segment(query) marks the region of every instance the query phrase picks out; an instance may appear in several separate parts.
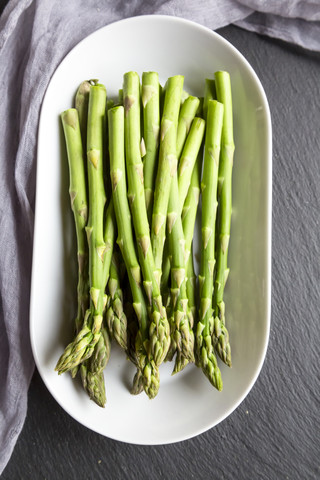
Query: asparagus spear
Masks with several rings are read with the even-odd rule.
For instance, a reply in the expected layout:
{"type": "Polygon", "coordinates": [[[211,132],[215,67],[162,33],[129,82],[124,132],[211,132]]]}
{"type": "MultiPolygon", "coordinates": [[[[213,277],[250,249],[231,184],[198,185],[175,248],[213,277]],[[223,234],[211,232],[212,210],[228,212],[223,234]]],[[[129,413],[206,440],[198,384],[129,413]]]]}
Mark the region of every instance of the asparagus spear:
{"type": "Polygon", "coordinates": [[[171,307],[170,282],[171,264],[169,248],[168,236],[165,241],[163,254],[162,269],[160,288],[163,300],[163,303],[165,307],[167,312],[171,312],[171,307]]]}
{"type": "Polygon", "coordinates": [[[88,108],[89,102],[89,96],[91,85],[94,85],[99,82],[96,80],[84,80],[80,85],[76,93],[75,100],[75,108],[77,109],[79,116],[79,120],[82,140],[83,146],[84,151],[86,151],[87,129],[88,108]]]}
{"type": "MultiPolygon", "coordinates": [[[[81,136],[82,142],[83,152],[87,151],[86,150],[86,141],[87,119],[88,105],[90,86],[90,81],[85,81],[80,84],[77,90],[75,97],[75,108],[78,113],[81,136]]],[[[77,316],[75,323],[75,333],[78,333],[82,326],[85,312],[89,306],[89,296],[88,292],[89,288],[88,256],[87,241],[85,237],[85,241],[87,253],[86,265],[83,271],[82,275],[85,280],[87,284],[85,288],[86,297],[87,299],[86,303],[86,307],[81,317],[77,316]]],[[[84,173],[85,187],[87,192],[88,187],[87,182],[87,175],[86,162],[83,161],[84,169],[84,173]]],[[[70,370],[72,378],[76,377],[79,367],[77,366],[70,370]]],[[[85,229],[85,224],[83,233],[86,238],[85,229]]]]}
{"type": "Polygon", "coordinates": [[[123,89],[121,89],[123,88],[119,89],[118,94],[118,103],[119,105],[123,105],[123,89]]]}
{"type": "Polygon", "coordinates": [[[202,150],[198,155],[197,160],[192,173],[191,180],[188,192],[182,211],[182,223],[185,240],[185,253],[187,260],[187,292],[188,302],[191,314],[191,323],[194,324],[196,317],[196,308],[197,304],[196,291],[197,291],[196,284],[196,276],[194,270],[192,247],[193,237],[197,211],[200,195],[200,183],[202,163],[202,150]]]}
{"type": "MultiPolygon", "coordinates": [[[[128,358],[137,368],[130,391],[131,394],[136,395],[140,394],[144,389],[144,377],[142,371],[139,367],[138,359],[137,361],[135,338],[136,340],[139,329],[139,325],[135,316],[131,296],[131,299],[127,298],[124,304],[124,310],[127,317],[128,326],[127,329],[127,335],[128,339],[127,344],[127,354],[128,358]]],[[[127,296],[131,294],[130,288],[127,292],[127,296]]]]}
{"type": "MultiPolygon", "coordinates": [[[[88,293],[89,287],[88,264],[88,249],[85,228],[87,220],[87,200],[85,170],[85,164],[83,156],[83,137],[81,141],[81,125],[83,125],[83,105],[84,101],[80,101],[81,117],[77,109],[70,109],[62,113],[61,117],[65,134],[69,161],[70,183],[70,194],[76,227],[78,252],[78,307],[77,316],[75,322],[75,330],[78,335],[85,317],[85,313],[89,306],[89,297],[88,293]]],[[[78,371],[78,365],[71,369],[71,374],[74,379],[78,371]]],[[[79,89],[76,98],[76,106],[79,105],[79,89]]],[[[84,99],[84,93],[81,98],[84,99]]]]}
{"type": "Polygon", "coordinates": [[[231,366],[231,349],[229,341],[229,335],[225,323],[225,305],[223,299],[224,289],[229,272],[227,264],[228,250],[230,234],[232,205],[232,172],[234,149],[232,107],[232,101],[230,77],[228,73],[224,71],[215,72],[215,78],[217,98],[220,102],[224,104],[224,116],[221,141],[221,150],[219,168],[218,198],[219,206],[218,219],[219,217],[217,244],[217,257],[215,287],[213,300],[213,304],[215,319],[214,323],[215,327],[213,333],[213,341],[219,357],[229,366],[231,366]]]}
{"type": "Polygon", "coordinates": [[[108,287],[110,303],[106,312],[106,321],[110,332],[120,346],[125,350],[127,349],[127,319],[123,309],[123,295],[121,287],[121,275],[119,269],[119,259],[117,254],[114,250],[110,270],[110,277],[108,283],[108,287]]]}
{"type": "Polygon", "coordinates": [[[77,315],[75,321],[77,333],[81,326],[87,309],[89,304],[88,285],[88,249],[85,229],[87,221],[88,210],[87,203],[87,197],[85,175],[84,159],[78,113],[76,109],[69,109],[61,114],[61,118],[66,142],[69,169],[70,185],[69,190],[76,229],[77,243],[78,273],[77,300],[77,315]]]}
{"type": "Polygon", "coordinates": [[[104,208],[106,199],[103,176],[103,130],[105,118],[106,96],[106,89],[102,84],[91,86],[89,99],[87,137],[87,158],[89,193],[89,217],[86,229],[89,247],[90,308],[86,313],[83,326],[73,342],[67,346],[64,353],[57,363],[56,370],[60,373],[70,370],[91,356],[95,346],[99,339],[103,316],[102,317],[106,299],[104,291],[106,274],[104,270],[105,255],[107,247],[104,238],[104,208]]]}
{"type": "Polygon", "coordinates": [[[171,292],[173,312],[171,323],[171,336],[178,354],[175,361],[174,373],[180,371],[187,363],[194,361],[194,336],[188,312],[188,302],[186,288],[185,255],[185,241],[181,219],[177,173],[173,177],[171,185],[168,212],[168,233],[169,247],[171,262],[171,292]]]}
{"type": "Polygon", "coordinates": [[[192,329],[197,319],[197,278],[194,267],[193,255],[191,254],[188,259],[186,265],[186,288],[188,301],[189,313],[189,321],[192,329]]]}
{"type": "MultiPolygon", "coordinates": [[[[98,341],[94,347],[93,352],[90,358],[82,362],[80,366],[80,370],[83,386],[89,395],[90,398],[100,406],[104,406],[105,400],[105,389],[103,371],[110,357],[111,344],[108,332],[104,326],[101,327],[101,335],[98,341]]],[[[115,235],[115,224],[113,204],[112,199],[111,199],[107,210],[104,228],[104,236],[106,247],[104,256],[103,275],[103,285],[107,284],[108,280],[115,235]]],[[[75,368],[70,371],[74,372],[75,368]]]]}
{"type": "Polygon", "coordinates": [[[88,112],[87,139],[88,175],[89,191],[89,217],[87,229],[87,233],[89,246],[89,267],[90,285],[92,328],[92,332],[94,336],[99,334],[102,322],[102,317],[106,300],[105,291],[112,253],[113,248],[114,236],[113,206],[111,201],[109,204],[105,224],[104,221],[104,210],[106,199],[103,174],[103,169],[104,149],[103,151],[105,133],[104,130],[106,120],[105,116],[106,104],[106,90],[104,85],[96,84],[90,90],[88,112]]]}
{"type": "Polygon", "coordinates": [[[144,387],[144,380],[143,375],[140,369],[138,368],[133,380],[133,383],[130,392],[133,395],[137,395],[141,393],[143,391],[144,387]]]}
{"type": "Polygon", "coordinates": [[[209,100],[208,104],[207,121],[207,127],[205,139],[204,161],[201,187],[202,191],[202,225],[201,262],[199,279],[200,289],[200,306],[199,319],[196,330],[196,338],[197,360],[203,371],[210,381],[218,390],[222,390],[223,385],[220,371],[214,351],[212,339],[213,327],[214,322],[212,306],[213,286],[213,277],[215,258],[215,228],[217,201],[217,195],[218,171],[223,112],[223,105],[215,100],[209,100]]]}
{"type": "Polygon", "coordinates": [[[188,134],[193,120],[199,107],[200,102],[199,98],[190,95],[187,97],[182,106],[179,113],[177,132],[176,152],[178,161],[182,152],[186,138],[188,134]]]}
{"type": "Polygon", "coordinates": [[[93,373],[88,370],[88,363],[84,362],[81,366],[80,370],[82,383],[85,390],[88,394],[90,399],[94,401],[98,406],[104,408],[106,401],[105,385],[104,376],[103,372],[98,373],[93,373]]]}
{"type": "Polygon", "coordinates": [[[159,387],[159,372],[158,368],[150,354],[150,344],[147,306],[141,285],[141,274],[134,243],[131,221],[131,216],[127,196],[126,177],[124,151],[124,108],[121,106],[111,108],[108,112],[109,142],[110,164],[110,172],[113,194],[112,192],[118,231],[118,238],[117,242],[120,248],[126,267],[133,300],[133,306],[139,322],[139,328],[136,339],[136,356],[139,369],[143,377],[144,390],[151,399],[157,394],[159,387]]]}
{"type": "Polygon", "coordinates": [[[216,91],[215,80],[213,79],[206,78],[205,81],[204,97],[203,104],[203,117],[206,121],[207,119],[207,114],[208,104],[209,100],[213,100],[217,98],[216,95],[216,91]]]}
{"type": "MultiPolygon", "coordinates": [[[[89,288],[88,263],[88,248],[85,228],[88,214],[85,167],[79,115],[77,109],[69,109],[61,114],[61,118],[66,142],[68,160],[69,166],[70,186],[69,190],[76,228],[77,244],[78,270],[77,303],[77,315],[75,321],[75,331],[77,335],[82,326],[86,311],[89,306],[89,296],[88,292],[89,288]]],[[[78,366],[71,370],[72,377],[76,377],[78,366]]]]}
{"type": "Polygon", "coordinates": [[[150,346],[152,355],[157,366],[161,364],[167,353],[170,342],[170,331],[165,309],[163,306],[159,283],[156,274],[156,270],[151,245],[150,234],[144,195],[143,176],[143,166],[140,154],[140,103],[139,92],[140,86],[139,77],[136,72],[129,72],[124,75],[123,91],[124,97],[125,119],[125,148],[128,184],[128,197],[130,201],[131,210],[134,228],[138,246],[138,255],[142,272],[144,289],[145,289],[151,310],[150,337],[150,346]]]}
{"type": "Polygon", "coordinates": [[[196,112],[195,116],[198,117],[204,118],[203,110],[204,102],[204,97],[199,97],[199,103],[198,108],[196,112]]]}
{"type": "Polygon", "coordinates": [[[111,348],[109,335],[105,327],[101,327],[101,334],[93,352],[92,356],[81,364],[80,369],[82,383],[91,400],[93,400],[98,406],[103,407],[105,406],[106,400],[105,386],[103,370],[108,362],[111,348]]]}
{"type": "Polygon", "coordinates": [[[151,222],[153,203],[153,198],[157,165],[160,125],[160,86],[157,72],[144,72],[142,75],[142,91],[141,95],[143,110],[143,133],[146,150],[143,166],[144,182],[145,199],[148,215],[148,221],[151,222]]]}
{"type": "Polygon", "coordinates": [[[199,153],[203,138],[205,129],[205,121],[201,118],[195,117],[192,122],[191,128],[187,137],[185,143],[179,162],[178,173],[179,201],[182,210],[187,194],[193,170],[199,153]]]}
{"type": "Polygon", "coordinates": [[[190,184],[186,198],[184,202],[181,214],[184,234],[185,240],[185,244],[186,258],[188,259],[191,254],[191,248],[194,234],[194,230],[197,212],[200,196],[200,184],[202,164],[203,160],[201,151],[198,155],[196,162],[193,169],[190,184]]]}
{"type": "MultiPolygon", "coordinates": [[[[83,166],[82,170],[84,178],[84,186],[86,190],[86,196],[88,191],[87,178],[87,166],[84,157],[84,152],[86,152],[86,145],[87,123],[88,110],[89,94],[90,90],[91,82],[95,83],[97,81],[93,80],[88,81],[86,80],[81,83],[78,88],[75,97],[75,109],[77,110],[79,119],[79,123],[81,135],[83,151],[83,166]]],[[[88,292],[89,286],[88,258],[88,248],[86,235],[85,230],[87,219],[87,217],[82,232],[83,237],[82,241],[85,243],[86,249],[86,265],[83,272],[83,276],[85,277],[86,285],[85,289],[86,295],[86,307],[83,313],[81,320],[76,325],[76,330],[77,334],[81,327],[85,312],[89,306],[89,296],[88,292]]],[[[76,366],[75,373],[76,373],[77,368],[76,366]]]]}
{"type": "MultiPolygon", "coordinates": [[[[185,140],[196,112],[199,107],[199,98],[188,95],[185,91],[182,91],[181,96],[181,103],[182,105],[179,111],[178,120],[176,140],[176,152],[177,162],[178,162],[185,140]]],[[[170,251],[168,241],[165,241],[162,261],[161,284],[161,291],[164,299],[164,303],[168,311],[172,309],[169,284],[171,266],[170,265],[171,252],[170,251]]],[[[172,338],[170,350],[167,356],[167,360],[172,360],[176,350],[175,343],[172,338]]]]}
{"type": "Polygon", "coordinates": [[[103,269],[103,285],[106,287],[108,283],[114,247],[116,232],[116,221],[113,202],[113,198],[111,196],[109,203],[106,214],[104,225],[104,237],[105,247],[103,269]]]}
{"type": "Polygon", "coordinates": [[[166,221],[170,190],[171,180],[176,171],[177,167],[176,144],[178,119],[184,78],[178,75],[168,79],[165,89],[165,97],[160,129],[160,139],[159,162],[156,179],[152,219],[151,240],[156,269],[158,270],[159,281],[160,281],[162,264],[163,250],[166,232],[166,221]]]}

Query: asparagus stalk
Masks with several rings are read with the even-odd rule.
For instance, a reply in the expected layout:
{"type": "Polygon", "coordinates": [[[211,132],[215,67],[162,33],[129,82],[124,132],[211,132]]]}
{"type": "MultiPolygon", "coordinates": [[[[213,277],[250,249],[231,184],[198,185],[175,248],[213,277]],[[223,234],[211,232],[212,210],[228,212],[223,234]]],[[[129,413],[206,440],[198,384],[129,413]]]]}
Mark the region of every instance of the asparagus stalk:
{"type": "Polygon", "coordinates": [[[189,313],[189,321],[192,329],[197,319],[197,277],[195,272],[193,258],[192,253],[187,260],[186,273],[186,288],[188,301],[189,313]]]}
{"type": "MultiPolygon", "coordinates": [[[[139,367],[139,363],[137,357],[135,340],[137,336],[139,329],[139,325],[136,318],[132,302],[132,296],[129,301],[128,297],[124,303],[124,311],[126,315],[127,319],[127,350],[126,352],[129,360],[137,367],[137,371],[134,377],[132,386],[130,390],[131,394],[136,395],[140,394],[144,389],[144,377],[142,372],[139,367]]],[[[126,293],[130,295],[131,293],[130,289],[126,293]]]]}
{"type": "Polygon", "coordinates": [[[80,370],[82,383],[85,390],[88,394],[90,399],[94,401],[98,406],[104,408],[106,401],[105,385],[104,376],[103,372],[98,373],[93,373],[88,370],[88,365],[85,361],[81,366],[80,370]]]}
{"type": "Polygon", "coordinates": [[[143,166],[140,154],[140,101],[139,92],[140,86],[139,77],[136,72],[129,72],[124,75],[123,91],[124,97],[125,119],[125,148],[128,184],[128,196],[130,203],[133,222],[138,248],[138,255],[142,272],[143,280],[143,284],[151,308],[150,341],[151,353],[157,366],[161,364],[167,353],[170,342],[170,330],[165,308],[163,306],[159,282],[157,276],[151,244],[149,227],[144,195],[143,176],[143,166]]]}
{"type": "Polygon", "coordinates": [[[182,105],[179,114],[177,133],[176,151],[178,162],[182,152],[186,138],[189,132],[192,123],[197,111],[199,107],[200,102],[199,98],[192,96],[188,96],[182,105]]]}
{"type": "Polygon", "coordinates": [[[190,95],[191,94],[187,93],[189,92],[183,89],[182,91],[181,98],[181,106],[183,105],[186,100],[190,95]]]}
{"type": "MultiPolygon", "coordinates": [[[[86,152],[86,145],[87,123],[88,109],[89,95],[91,83],[95,84],[96,80],[84,80],[79,86],[76,93],[75,98],[75,109],[77,110],[79,119],[79,123],[81,135],[83,151],[83,166],[82,173],[84,177],[84,186],[86,190],[86,196],[88,192],[87,177],[87,166],[84,157],[84,152],[86,152]]],[[[86,307],[83,313],[81,320],[76,326],[76,330],[77,334],[81,327],[85,312],[89,306],[89,283],[88,260],[88,249],[87,240],[86,236],[85,229],[87,218],[86,219],[82,233],[83,237],[82,241],[85,243],[86,249],[86,265],[83,274],[85,278],[87,284],[85,288],[86,299],[86,307]]],[[[72,376],[75,376],[77,370],[76,366],[74,373],[71,370],[72,376]]]]}
{"type": "MultiPolygon", "coordinates": [[[[84,321],[85,313],[89,306],[89,296],[88,292],[89,288],[88,263],[88,248],[85,228],[86,226],[88,213],[87,198],[87,189],[84,157],[79,115],[77,109],[69,109],[61,114],[61,118],[66,142],[69,169],[70,185],[69,190],[76,229],[77,243],[78,273],[77,300],[77,315],[75,321],[75,333],[78,334],[84,321]]],[[[78,367],[76,367],[70,371],[73,378],[77,375],[78,367]]]]}
{"type": "Polygon", "coordinates": [[[119,89],[118,94],[118,103],[119,105],[123,105],[123,89],[121,89],[123,88],[119,89]]]}
{"type": "Polygon", "coordinates": [[[199,153],[204,135],[205,127],[205,121],[201,118],[195,117],[192,122],[191,128],[187,137],[185,143],[179,162],[178,173],[179,201],[182,210],[186,198],[191,180],[192,173],[199,153]]]}
{"type": "Polygon", "coordinates": [[[106,402],[105,384],[103,371],[109,359],[111,347],[108,333],[104,326],[102,327],[100,337],[90,358],[81,364],[80,369],[82,383],[90,398],[92,400],[100,407],[104,407],[106,402]]]}
{"type": "Polygon", "coordinates": [[[194,116],[204,118],[203,110],[204,102],[204,97],[199,97],[199,101],[198,110],[197,108],[196,115],[194,116]]]}
{"type": "Polygon", "coordinates": [[[213,286],[213,278],[215,259],[215,227],[217,203],[217,193],[218,173],[220,146],[223,115],[223,105],[215,100],[209,100],[208,104],[207,121],[207,127],[205,140],[204,161],[201,187],[202,193],[202,223],[201,262],[199,279],[200,289],[200,306],[199,319],[196,330],[196,340],[197,360],[203,371],[213,386],[215,386],[218,390],[222,390],[223,385],[220,371],[214,351],[212,337],[214,323],[212,306],[213,286]]]}
{"type": "Polygon", "coordinates": [[[153,208],[151,237],[152,247],[156,269],[158,270],[159,281],[160,281],[162,264],[163,250],[166,233],[166,221],[170,190],[171,180],[176,171],[177,167],[176,145],[178,120],[184,77],[179,75],[168,79],[165,89],[165,97],[160,129],[159,163],[157,172],[153,208]]]}
{"type": "Polygon", "coordinates": [[[137,371],[134,377],[132,386],[130,392],[133,395],[137,395],[141,393],[143,391],[144,387],[144,380],[143,375],[140,369],[137,369],[137,371]]]}
{"type": "Polygon", "coordinates": [[[87,232],[89,248],[89,267],[90,285],[92,328],[92,332],[94,336],[99,334],[102,322],[104,308],[106,299],[105,294],[105,289],[108,271],[112,254],[114,235],[114,223],[112,219],[112,204],[108,206],[108,211],[106,225],[104,225],[104,210],[106,199],[103,174],[103,167],[104,151],[103,153],[106,102],[106,90],[104,85],[96,84],[90,88],[88,115],[87,140],[88,177],[89,191],[89,216],[87,228],[87,232]]]}
{"type": "MultiPolygon", "coordinates": [[[[174,77],[170,79],[162,90],[162,110],[161,120],[163,117],[165,100],[167,97],[167,101],[166,116],[170,116],[170,98],[169,96],[174,87],[177,83],[177,88],[181,89],[181,95],[180,104],[174,105],[174,120],[178,119],[176,142],[176,152],[177,154],[178,133],[179,131],[180,143],[183,144],[188,126],[188,120],[197,101],[197,97],[191,97],[186,107],[184,107],[185,117],[185,121],[182,121],[179,130],[180,107],[185,93],[180,86],[181,80],[183,84],[183,79],[180,77],[174,77]],[[170,90],[166,98],[166,93],[169,85],[170,86],[170,90]]],[[[167,311],[169,311],[171,307],[171,301],[169,284],[170,274],[170,255],[168,242],[165,240],[165,231],[160,233],[164,236],[162,240],[163,245],[163,249],[161,252],[157,252],[157,246],[153,247],[153,251],[155,256],[155,262],[158,269],[160,264],[162,263],[161,269],[159,273],[161,277],[161,290],[167,311]],[[159,254],[159,260],[156,259],[157,254],[159,254]]],[[[161,178],[165,178],[163,181],[167,190],[159,194],[162,195],[170,190],[170,186],[171,180],[166,171],[168,171],[168,165],[163,164],[162,173],[158,172],[157,179],[157,183],[161,178]]],[[[174,147],[173,138],[174,132],[172,132],[170,137],[166,137],[170,145],[162,144],[161,155],[166,153],[167,146],[169,146],[172,152],[174,147]]],[[[173,358],[176,348],[172,338],[171,340],[171,345],[169,354],[167,356],[167,360],[173,358]]],[[[162,132],[165,132],[166,123],[163,119],[161,123],[162,132]]],[[[151,233],[152,245],[155,243],[155,236],[151,233]]],[[[175,169],[179,157],[176,155],[174,166],[175,169]]],[[[167,207],[164,207],[163,212],[166,212],[167,207]]],[[[185,98],[189,98],[187,94],[185,98]]],[[[171,174],[175,174],[174,170],[171,174]]]]}
{"type": "Polygon", "coordinates": [[[121,106],[111,108],[108,112],[109,142],[110,164],[110,172],[112,187],[114,207],[118,230],[118,238],[117,242],[119,246],[125,263],[129,281],[133,300],[133,305],[139,324],[139,328],[136,339],[136,356],[139,369],[143,377],[144,390],[150,398],[156,397],[159,387],[159,372],[158,368],[150,354],[150,344],[147,305],[141,286],[141,272],[135,248],[131,223],[131,215],[127,195],[125,162],[124,149],[124,108],[121,106]]]}
{"type": "Polygon", "coordinates": [[[213,79],[206,78],[205,81],[204,95],[203,106],[203,117],[206,121],[207,120],[207,116],[208,104],[209,100],[213,100],[217,98],[216,95],[216,91],[215,80],[213,79]]]}
{"type": "Polygon", "coordinates": [[[77,110],[79,115],[79,119],[81,134],[83,145],[84,152],[86,151],[87,129],[88,108],[89,102],[89,96],[91,85],[94,85],[99,82],[96,80],[85,80],[80,84],[76,93],[75,100],[75,107],[77,110]]]}
{"type": "Polygon", "coordinates": [[[90,291],[90,308],[86,313],[83,326],[73,342],[67,346],[64,353],[57,363],[56,370],[60,373],[70,370],[91,356],[95,346],[99,339],[106,297],[104,292],[105,286],[104,260],[107,247],[104,238],[104,208],[106,199],[103,176],[103,130],[105,118],[106,98],[106,89],[102,84],[91,86],[89,99],[87,137],[87,158],[89,194],[89,217],[86,229],[89,247],[89,269],[90,291]]]}
{"type": "Polygon", "coordinates": [[[196,162],[193,169],[190,184],[186,198],[184,202],[181,215],[184,234],[185,240],[185,247],[186,255],[187,259],[191,256],[191,248],[194,234],[194,230],[197,212],[200,196],[200,184],[202,164],[203,161],[202,156],[202,150],[198,155],[196,162]]]}
{"type": "Polygon", "coordinates": [[[194,270],[192,247],[193,237],[198,205],[200,196],[200,183],[202,163],[202,150],[198,155],[196,163],[193,169],[189,190],[182,210],[182,223],[185,240],[185,253],[187,260],[187,291],[188,303],[191,314],[191,324],[195,322],[197,310],[196,283],[196,276],[194,270]]]}
{"type": "MultiPolygon", "coordinates": [[[[84,389],[86,390],[90,398],[100,406],[104,406],[105,400],[105,391],[103,371],[110,357],[111,344],[108,332],[104,326],[101,327],[101,335],[95,346],[92,354],[90,358],[81,363],[80,368],[81,377],[84,389]]],[[[104,228],[104,236],[106,247],[104,256],[103,275],[103,285],[107,285],[114,242],[115,234],[115,224],[113,202],[111,198],[107,211],[104,228]]],[[[75,369],[71,369],[72,373],[75,369]]]]}
{"type": "Polygon", "coordinates": [[[215,287],[214,291],[213,304],[215,319],[214,323],[213,340],[216,350],[220,358],[229,366],[231,366],[231,349],[229,341],[229,335],[225,323],[225,305],[223,299],[224,289],[229,272],[227,264],[228,250],[230,236],[232,203],[232,172],[234,149],[233,130],[232,101],[230,77],[228,73],[224,71],[215,72],[215,78],[217,98],[224,106],[224,115],[221,142],[221,150],[219,168],[218,196],[219,206],[218,216],[219,220],[217,242],[217,257],[215,287]]]}
{"type": "Polygon", "coordinates": [[[170,281],[171,265],[168,237],[167,237],[165,241],[163,255],[162,270],[160,288],[163,300],[163,303],[168,313],[171,308],[171,303],[170,286],[169,288],[170,281]]]}
{"type": "Polygon", "coordinates": [[[160,125],[160,86],[157,72],[144,72],[142,75],[142,91],[141,95],[143,110],[143,135],[146,149],[146,153],[143,164],[144,184],[145,199],[148,215],[148,220],[151,224],[152,214],[154,189],[157,165],[160,125]]]}
{"type": "Polygon", "coordinates": [[[121,287],[121,276],[119,268],[119,259],[116,252],[114,250],[110,270],[110,277],[108,283],[108,287],[110,303],[106,312],[106,321],[110,332],[119,345],[125,350],[127,349],[127,319],[123,309],[123,295],[121,287]]]}
{"type": "MultiPolygon", "coordinates": [[[[137,361],[135,347],[135,340],[139,329],[139,325],[133,306],[133,302],[131,290],[129,280],[127,274],[124,278],[125,281],[122,281],[123,301],[123,311],[126,316],[127,320],[127,346],[126,353],[129,360],[137,366],[137,361]]],[[[125,273],[126,271],[126,266],[124,262],[125,273]]],[[[123,260],[122,256],[120,260],[123,260]]]]}
{"type": "Polygon", "coordinates": [[[84,158],[81,137],[79,118],[78,113],[76,109],[69,109],[61,114],[61,118],[66,142],[69,170],[70,185],[69,191],[76,229],[77,245],[78,271],[77,302],[77,315],[75,320],[76,332],[81,328],[85,314],[89,304],[88,285],[88,249],[85,229],[87,221],[88,212],[85,173],[84,158]]]}
{"type": "Polygon", "coordinates": [[[171,292],[173,312],[171,323],[171,337],[178,353],[175,364],[174,373],[180,371],[187,363],[194,361],[194,335],[190,321],[186,288],[186,274],[185,267],[186,263],[185,252],[185,241],[181,219],[177,173],[173,177],[171,185],[168,212],[168,233],[169,247],[171,262],[171,292]]]}
{"type": "MultiPolygon", "coordinates": [[[[84,153],[86,150],[86,142],[87,120],[88,106],[90,86],[90,81],[85,81],[80,84],[77,90],[75,97],[75,108],[78,113],[80,128],[83,150],[84,153]]],[[[83,313],[82,318],[77,317],[75,324],[75,333],[77,334],[81,328],[83,323],[84,314],[86,310],[89,306],[89,279],[88,266],[86,265],[83,275],[86,279],[87,284],[86,289],[86,295],[87,299],[86,308],[83,313]]],[[[86,162],[84,162],[85,186],[87,192],[88,187],[87,182],[87,173],[86,162]]],[[[70,370],[72,378],[76,377],[79,367],[77,366],[70,370]]],[[[88,264],[88,247],[87,250],[87,259],[86,264],[88,264]]],[[[87,242],[85,238],[86,246],[87,248],[87,242]]],[[[86,235],[84,229],[84,237],[86,235]]]]}
{"type": "Polygon", "coordinates": [[[104,224],[104,237],[105,247],[103,269],[103,285],[107,286],[109,279],[112,259],[116,234],[116,221],[113,202],[113,198],[111,196],[109,203],[106,213],[106,216],[104,224]]]}
{"type": "Polygon", "coordinates": [[[109,361],[111,349],[111,342],[109,334],[107,330],[103,324],[101,331],[101,335],[92,355],[88,361],[90,362],[90,369],[93,374],[96,373],[98,374],[103,371],[109,361]]]}

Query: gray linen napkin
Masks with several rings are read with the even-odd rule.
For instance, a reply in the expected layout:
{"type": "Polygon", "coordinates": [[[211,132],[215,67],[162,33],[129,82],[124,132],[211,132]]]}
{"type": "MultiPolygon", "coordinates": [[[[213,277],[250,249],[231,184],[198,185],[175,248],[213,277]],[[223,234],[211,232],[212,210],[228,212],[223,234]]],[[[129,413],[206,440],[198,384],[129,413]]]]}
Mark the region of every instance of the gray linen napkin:
{"type": "Polygon", "coordinates": [[[234,23],[238,26],[257,33],[266,35],[292,43],[307,49],[320,52],[320,0],[315,0],[311,1],[305,0],[290,0],[286,1],[272,0],[238,0],[238,2],[247,7],[252,8],[253,12],[247,17],[234,23]]]}
{"type": "Polygon", "coordinates": [[[143,14],[168,14],[193,20],[214,29],[233,23],[247,29],[295,43],[305,48],[320,51],[320,2],[297,1],[229,0],[204,0],[200,2],[189,2],[185,0],[103,0],[10,0],[0,19],[0,124],[2,130],[0,140],[0,310],[0,474],[9,459],[24,422],[27,406],[27,393],[34,366],[29,337],[29,308],[34,210],[37,130],[40,108],[46,88],[55,69],[66,54],[83,38],[98,28],[120,19],[143,14]]]}

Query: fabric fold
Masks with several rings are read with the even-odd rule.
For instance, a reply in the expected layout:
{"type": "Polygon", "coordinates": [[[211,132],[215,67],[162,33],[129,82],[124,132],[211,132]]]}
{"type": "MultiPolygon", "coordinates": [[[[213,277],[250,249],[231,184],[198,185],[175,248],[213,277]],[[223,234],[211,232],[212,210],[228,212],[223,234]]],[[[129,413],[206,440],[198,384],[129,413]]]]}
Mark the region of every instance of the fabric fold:
{"type": "Polygon", "coordinates": [[[320,51],[320,21],[309,21],[299,18],[287,18],[276,15],[257,12],[255,12],[243,20],[235,21],[235,25],[240,27],[246,30],[270,37],[300,46],[301,47],[316,52],[320,51]]]}

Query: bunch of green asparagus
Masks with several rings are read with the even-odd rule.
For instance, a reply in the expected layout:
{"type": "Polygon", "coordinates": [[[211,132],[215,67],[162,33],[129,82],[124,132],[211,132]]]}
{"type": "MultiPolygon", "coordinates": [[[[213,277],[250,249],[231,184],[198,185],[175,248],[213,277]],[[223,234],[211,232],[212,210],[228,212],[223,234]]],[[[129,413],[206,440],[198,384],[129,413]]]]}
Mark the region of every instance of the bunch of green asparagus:
{"type": "Polygon", "coordinates": [[[156,72],[143,72],[141,80],[136,72],[125,73],[118,98],[107,100],[106,88],[96,80],[85,81],[79,86],[75,98],[75,107],[61,113],[70,174],[70,195],[76,230],[78,267],[77,310],[74,339],[65,349],[55,367],[59,374],[70,371],[73,378],[79,372],[84,387],[91,399],[101,406],[106,404],[104,369],[109,359],[112,340],[116,341],[136,368],[130,393],[139,394],[144,390],[150,399],[157,395],[160,383],[159,367],[163,361],[174,361],[173,373],[178,373],[189,363],[195,363],[219,391],[223,386],[217,356],[231,367],[231,351],[225,317],[224,290],[229,271],[227,262],[232,208],[232,171],[234,147],[230,75],[224,71],[217,71],[212,79],[204,80],[204,96],[200,99],[185,92],[183,75],[169,77],[163,88],[156,72]],[[195,274],[193,240],[200,195],[202,199],[201,221],[200,272],[195,274]]]}

